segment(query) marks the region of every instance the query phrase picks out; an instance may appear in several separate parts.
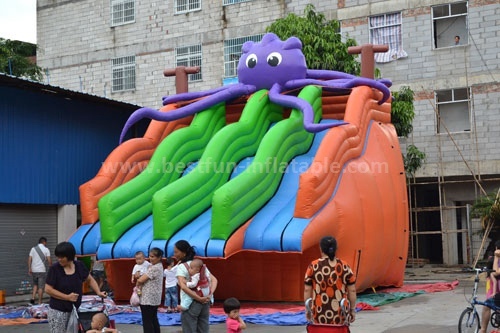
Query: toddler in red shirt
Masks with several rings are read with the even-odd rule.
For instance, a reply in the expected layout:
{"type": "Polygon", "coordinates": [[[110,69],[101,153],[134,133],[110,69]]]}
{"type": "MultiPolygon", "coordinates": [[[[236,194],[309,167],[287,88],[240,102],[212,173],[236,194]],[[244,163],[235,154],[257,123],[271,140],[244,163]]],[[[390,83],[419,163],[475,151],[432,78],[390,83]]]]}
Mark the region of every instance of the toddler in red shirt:
{"type": "Polygon", "coordinates": [[[232,297],[225,300],[223,304],[224,311],[227,315],[226,323],[227,333],[241,333],[243,329],[246,329],[246,325],[242,318],[240,317],[239,313],[241,305],[237,298],[232,297]]]}

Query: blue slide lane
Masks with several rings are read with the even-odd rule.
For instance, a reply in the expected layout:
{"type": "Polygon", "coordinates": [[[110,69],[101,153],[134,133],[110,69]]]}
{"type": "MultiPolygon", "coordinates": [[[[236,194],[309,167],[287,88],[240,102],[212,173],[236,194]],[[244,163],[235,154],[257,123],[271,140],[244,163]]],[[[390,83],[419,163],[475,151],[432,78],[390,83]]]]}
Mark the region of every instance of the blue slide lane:
{"type": "Polygon", "coordinates": [[[118,239],[113,248],[113,258],[134,258],[136,251],[142,251],[147,255],[149,252],[149,248],[151,241],[153,238],[153,219],[152,214],[145,219],[128,230],[122,237],[118,239]]]}
{"type": "Polygon", "coordinates": [[[70,238],[68,242],[72,243],[75,247],[76,253],[78,255],[92,255],[96,253],[100,243],[101,239],[100,226],[100,222],[98,221],[92,224],[85,224],[80,226],[70,238]]]}
{"type": "Polygon", "coordinates": [[[95,225],[93,224],[84,224],[86,225],[81,225],[70,238],[68,241],[74,245],[76,252],[77,255],[81,255],[84,253],[83,250],[83,241],[85,238],[90,229],[95,225]]]}
{"type": "MultiPolygon", "coordinates": [[[[247,249],[267,251],[282,251],[281,237],[284,230],[293,218],[297,191],[299,184],[300,173],[306,171],[311,164],[322,141],[327,131],[323,131],[316,133],[311,147],[307,153],[295,157],[289,164],[278,189],[274,196],[255,215],[245,233],[243,248],[247,249]]],[[[332,123],[335,121],[326,119],[319,123],[332,123]]],[[[301,241],[301,234],[298,241],[299,248],[301,241]]]]}

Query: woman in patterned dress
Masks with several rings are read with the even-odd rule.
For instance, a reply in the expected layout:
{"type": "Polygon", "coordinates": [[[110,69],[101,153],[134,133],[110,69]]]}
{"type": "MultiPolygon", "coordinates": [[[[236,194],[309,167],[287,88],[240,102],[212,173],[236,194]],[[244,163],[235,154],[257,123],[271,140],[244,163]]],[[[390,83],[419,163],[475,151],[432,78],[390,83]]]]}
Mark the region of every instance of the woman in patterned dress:
{"type": "Polygon", "coordinates": [[[157,310],[161,303],[163,287],[163,267],[162,262],[163,251],[160,249],[155,247],[150,250],[149,255],[149,260],[151,264],[148,268],[147,272],[140,277],[137,282],[142,285],[142,291],[140,300],[140,304],[143,326],[143,333],[160,333],[160,327],[157,315],[157,310]]]}
{"type": "Polygon", "coordinates": [[[311,262],[306,271],[304,283],[304,300],[312,299],[311,306],[311,312],[306,311],[306,315],[307,319],[315,324],[346,325],[355,320],[356,291],[355,286],[356,278],[348,264],[335,256],[337,248],[337,243],[335,237],[327,236],[321,239],[320,243],[321,257],[311,262]],[[346,302],[348,299],[349,307],[349,315],[342,312],[342,302],[346,302]]]}

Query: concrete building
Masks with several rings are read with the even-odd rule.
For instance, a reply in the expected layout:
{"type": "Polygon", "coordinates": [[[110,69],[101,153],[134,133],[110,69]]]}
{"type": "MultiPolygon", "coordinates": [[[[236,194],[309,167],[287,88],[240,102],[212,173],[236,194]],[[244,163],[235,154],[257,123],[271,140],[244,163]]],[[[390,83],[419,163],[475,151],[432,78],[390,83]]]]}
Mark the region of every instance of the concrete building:
{"type": "Polygon", "coordinates": [[[480,222],[469,219],[468,208],[478,196],[495,191],[500,185],[500,116],[498,106],[500,102],[500,23],[500,4],[495,0],[448,1],[444,0],[341,0],[337,1],[199,0],[145,1],[127,0],[94,0],[64,1],[38,0],[37,7],[39,55],[37,64],[46,69],[46,82],[71,89],[149,107],[160,108],[162,96],[175,93],[174,78],[163,78],[163,70],[181,65],[201,66],[201,73],[190,75],[190,90],[199,91],[217,87],[235,81],[237,64],[243,43],[248,40],[258,41],[272,22],[291,13],[302,14],[306,4],[311,3],[329,19],[341,21],[341,33],[355,39],[358,44],[389,44],[389,52],[375,56],[383,77],[392,79],[395,90],[405,84],[415,92],[415,110],[414,131],[409,138],[401,138],[402,147],[412,144],[427,154],[426,163],[411,181],[409,186],[412,216],[410,256],[448,265],[472,263],[477,255],[482,255],[480,222]]]}

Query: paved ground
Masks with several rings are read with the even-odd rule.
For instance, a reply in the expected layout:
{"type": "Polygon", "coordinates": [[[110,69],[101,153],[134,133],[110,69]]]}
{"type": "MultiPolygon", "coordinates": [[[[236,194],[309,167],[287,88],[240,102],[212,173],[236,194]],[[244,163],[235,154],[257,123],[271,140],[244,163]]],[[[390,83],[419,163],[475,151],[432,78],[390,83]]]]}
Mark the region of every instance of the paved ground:
{"type": "MultiPolygon", "coordinates": [[[[465,273],[459,268],[440,268],[427,266],[423,268],[407,269],[405,277],[406,283],[426,283],[459,280],[459,285],[455,290],[430,294],[423,294],[394,303],[382,306],[376,311],[362,311],[358,313],[357,318],[350,329],[354,333],[417,333],[424,330],[434,333],[456,333],[460,314],[467,305],[465,295],[470,295],[472,291],[473,277],[471,273],[465,273]]],[[[249,324],[245,332],[266,333],[297,333],[306,331],[304,326],[270,326],[249,324]]],[[[28,325],[0,327],[0,332],[23,332],[27,333],[36,332],[48,332],[48,324],[32,324],[28,325]]],[[[117,325],[122,333],[142,333],[142,327],[138,325],[117,325]]],[[[211,325],[211,333],[222,333],[226,332],[223,324],[211,325]]],[[[162,327],[160,332],[165,333],[181,332],[180,327],[162,327]]],[[[480,282],[481,297],[484,297],[484,281],[480,282]]]]}

